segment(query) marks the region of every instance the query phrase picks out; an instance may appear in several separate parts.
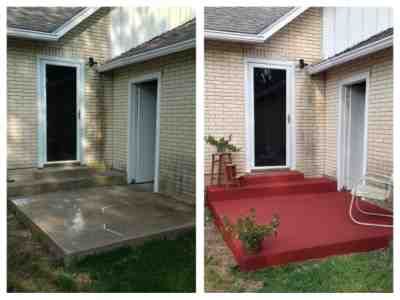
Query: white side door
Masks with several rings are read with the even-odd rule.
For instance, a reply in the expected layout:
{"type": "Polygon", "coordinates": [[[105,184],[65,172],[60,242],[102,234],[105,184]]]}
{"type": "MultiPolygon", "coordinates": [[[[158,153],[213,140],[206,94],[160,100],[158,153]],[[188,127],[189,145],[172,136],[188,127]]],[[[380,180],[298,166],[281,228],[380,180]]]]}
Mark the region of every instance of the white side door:
{"type": "Polygon", "coordinates": [[[350,117],[351,122],[349,130],[350,130],[349,149],[349,166],[348,164],[349,172],[348,170],[349,178],[348,187],[350,188],[354,186],[360,179],[364,174],[365,148],[364,150],[365,130],[365,89],[363,89],[359,86],[352,86],[351,91],[351,98],[350,105],[351,119],[350,117]]]}
{"type": "Polygon", "coordinates": [[[366,152],[366,140],[365,138],[366,134],[365,130],[366,126],[366,102],[365,89],[353,85],[344,87],[344,93],[342,117],[342,137],[343,175],[343,188],[351,189],[366,172],[366,162],[365,158],[366,152]]]}
{"type": "Polygon", "coordinates": [[[156,120],[157,98],[157,83],[145,83],[137,85],[137,94],[136,137],[135,183],[149,182],[154,181],[155,171],[155,161],[156,139],[156,120]]]}

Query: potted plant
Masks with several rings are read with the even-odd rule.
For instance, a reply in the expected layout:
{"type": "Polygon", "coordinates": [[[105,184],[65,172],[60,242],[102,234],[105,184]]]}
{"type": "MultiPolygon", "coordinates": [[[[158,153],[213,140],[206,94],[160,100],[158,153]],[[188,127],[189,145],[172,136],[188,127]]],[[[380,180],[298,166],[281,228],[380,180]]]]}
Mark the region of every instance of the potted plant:
{"type": "Polygon", "coordinates": [[[242,242],[245,252],[249,254],[255,254],[261,251],[262,247],[262,243],[265,238],[273,234],[277,235],[277,229],[280,223],[280,219],[278,215],[274,214],[269,224],[256,224],[255,210],[253,207],[250,211],[250,215],[244,217],[239,218],[235,224],[230,223],[227,217],[224,217],[224,225],[225,229],[228,233],[232,234],[233,238],[238,239],[242,242]]]}
{"type": "Polygon", "coordinates": [[[229,139],[225,139],[225,137],[222,137],[218,139],[213,136],[209,135],[210,136],[205,137],[205,142],[208,144],[215,146],[217,150],[217,152],[221,153],[226,152],[239,152],[240,150],[241,149],[235,146],[236,145],[231,144],[231,135],[227,138],[229,139]]]}

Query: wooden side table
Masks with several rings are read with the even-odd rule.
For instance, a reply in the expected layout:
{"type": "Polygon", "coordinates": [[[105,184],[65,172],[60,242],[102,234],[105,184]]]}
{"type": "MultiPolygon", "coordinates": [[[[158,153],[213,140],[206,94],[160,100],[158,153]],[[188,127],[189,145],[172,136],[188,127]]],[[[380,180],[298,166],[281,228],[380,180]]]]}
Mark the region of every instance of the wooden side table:
{"type": "Polygon", "coordinates": [[[211,184],[213,184],[214,180],[214,173],[216,168],[218,169],[217,178],[217,185],[221,185],[222,180],[222,176],[225,176],[225,170],[226,166],[232,164],[232,156],[230,152],[218,152],[212,154],[211,178],[211,184]]]}

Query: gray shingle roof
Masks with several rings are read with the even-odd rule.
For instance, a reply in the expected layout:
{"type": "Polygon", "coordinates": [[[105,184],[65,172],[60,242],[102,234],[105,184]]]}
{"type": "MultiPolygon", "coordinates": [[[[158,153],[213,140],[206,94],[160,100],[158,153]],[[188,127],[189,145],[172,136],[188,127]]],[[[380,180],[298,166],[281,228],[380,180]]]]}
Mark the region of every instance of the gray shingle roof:
{"type": "Polygon", "coordinates": [[[115,61],[119,59],[136,55],[144,53],[148,51],[153,50],[172,45],[177,43],[182,42],[189,40],[194,39],[196,34],[196,24],[195,19],[193,19],[164,33],[131,49],[112,59],[105,64],[115,61]]]}
{"type": "Polygon", "coordinates": [[[13,28],[50,33],[54,32],[58,28],[64,24],[73,17],[86,8],[84,7],[7,7],[7,26],[13,28]]]}
{"type": "Polygon", "coordinates": [[[257,34],[264,30],[267,27],[275,22],[295,7],[205,7],[205,30],[211,30],[233,32],[252,34],[257,34]]]}

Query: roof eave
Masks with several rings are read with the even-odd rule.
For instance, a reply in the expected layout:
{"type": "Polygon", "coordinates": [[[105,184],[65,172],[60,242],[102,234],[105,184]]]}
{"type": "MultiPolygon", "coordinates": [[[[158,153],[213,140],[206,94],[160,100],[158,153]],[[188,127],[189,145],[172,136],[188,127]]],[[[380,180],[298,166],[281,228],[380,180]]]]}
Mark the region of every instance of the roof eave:
{"type": "Polygon", "coordinates": [[[275,22],[270,25],[259,34],[266,40],[281,29],[291,22],[300,15],[304,13],[306,10],[310,8],[311,7],[296,7],[290,11],[275,22]]]}
{"type": "Polygon", "coordinates": [[[257,43],[263,43],[273,35],[300,15],[306,11],[310,7],[296,7],[267,27],[257,34],[251,34],[235,32],[220,31],[210,30],[205,30],[205,39],[228,41],[234,42],[257,43]]]}
{"type": "Polygon", "coordinates": [[[9,37],[13,37],[25,39],[39,40],[42,41],[56,41],[59,39],[58,38],[55,34],[36,31],[27,30],[9,27],[7,29],[7,36],[9,37]]]}
{"type": "Polygon", "coordinates": [[[175,53],[193,48],[195,48],[196,44],[195,38],[188,40],[171,45],[152,50],[147,51],[136,55],[121,58],[106,64],[99,66],[97,69],[100,73],[109,71],[129,65],[146,61],[152,59],[175,53]]]}
{"type": "Polygon", "coordinates": [[[93,7],[91,8],[87,8],[83,10],[58,28],[53,32],[49,33],[22,29],[11,27],[7,27],[7,36],[19,38],[30,39],[44,41],[57,41],[61,38],[68,32],[74,28],[87,18],[92,15],[100,9],[99,7],[93,7]]]}
{"type": "Polygon", "coordinates": [[[379,51],[393,46],[393,35],[385,38],[356,49],[349,51],[335,57],[326,60],[320,63],[306,67],[307,73],[311,75],[317,74],[325,71],[331,68],[345,63],[364,56],[374,53],[379,51]]]}
{"type": "Polygon", "coordinates": [[[234,42],[258,43],[263,43],[264,39],[255,34],[247,34],[243,33],[229,32],[210,30],[205,30],[205,39],[218,40],[234,42]]]}

